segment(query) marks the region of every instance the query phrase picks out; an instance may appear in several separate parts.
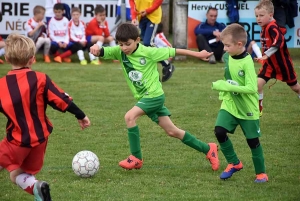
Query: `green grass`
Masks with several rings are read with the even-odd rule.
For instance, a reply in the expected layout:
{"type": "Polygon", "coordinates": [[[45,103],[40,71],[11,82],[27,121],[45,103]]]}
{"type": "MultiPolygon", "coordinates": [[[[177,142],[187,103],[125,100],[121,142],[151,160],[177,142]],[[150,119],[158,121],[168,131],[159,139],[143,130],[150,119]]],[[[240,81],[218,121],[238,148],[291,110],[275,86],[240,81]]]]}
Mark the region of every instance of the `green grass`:
{"type": "MultiPolygon", "coordinates": [[[[264,148],[266,165],[269,178],[269,182],[264,184],[257,184],[253,182],[255,177],[250,150],[239,127],[231,138],[237,153],[245,168],[226,181],[221,181],[218,176],[226,166],[225,158],[220,152],[221,167],[219,171],[213,173],[205,156],[186,146],[178,140],[166,136],[162,129],[145,117],[138,120],[141,133],[141,141],[144,160],[144,167],[140,170],[125,171],[118,166],[118,162],[129,155],[129,150],[124,115],[135,103],[126,83],[119,65],[109,61],[103,63],[100,67],[90,66],[83,67],[76,63],[68,64],[45,64],[39,61],[32,69],[47,73],[55,82],[74,98],[76,104],[82,108],[89,117],[92,123],[91,127],[84,131],[80,130],[76,120],[71,114],[63,114],[48,108],[47,114],[54,125],[54,130],[49,140],[44,166],[36,178],[48,181],[51,186],[52,199],[56,201],[70,201],[77,200],[81,201],[156,200],[191,200],[222,200],[233,201],[238,200],[293,201],[300,200],[300,169],[299,150],[300,146],[299,127],[300,102],[296,95],[285,84],[278,81],[275,85],[268,89],[273,80],[265,88],[264,115],[261,119],[261,130],[263,134],[260,141],[264,148]],[[95,177],[88,179],[79,178],[72,172],[71,165],[72,158],[77,152],[85,149],[90,150],[98,155],[101,165],[100,170],[95,177]]],[[[218,92],[211,90],[211,82],[223,78],[222,64],[210,65],[193,59],[176,63],[176,70],[171,80],[163,84],[166,97],[166,105],[172,113],[172,119],[178,127],[188,130],[202,140],[206,142],[216,141],[213,131],[216,117],[221,103],[218,99],[218,92]]],[[[0,174],[0,201],[13,201],[18,200],[29,201],[34,199],[9,181],[9,174],[3,170],[0,174]]],[[[0,118],[1,137],[5,137],[5,128],[6,120],[2,114],[0,118]]],[[[0,75],[4,76],[11,67],[6,64],[0,66],[0,75]]],[[[294,61],[296,71],[300,75],[300,59],[294,61]]]]}

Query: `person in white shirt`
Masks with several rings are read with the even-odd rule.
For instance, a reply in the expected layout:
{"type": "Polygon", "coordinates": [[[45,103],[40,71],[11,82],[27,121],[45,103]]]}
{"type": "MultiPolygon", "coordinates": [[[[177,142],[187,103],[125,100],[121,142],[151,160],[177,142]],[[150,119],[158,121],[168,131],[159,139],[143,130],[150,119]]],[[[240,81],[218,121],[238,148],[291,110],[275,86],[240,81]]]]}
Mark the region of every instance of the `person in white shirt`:
{"type": "Polygon", "coordinates": [[[63,61],[69,63],[71,62],[70,56],[75,53],[80,49],[80,47],[79,43],[76,43],[70,42],[68,24],[69,24],[69,20],[65,17],[63,15],[64,11],[64,7],[62,3],[58,3],[54,5],[54,11],[55,17],[52,17],[49,22],[48,30],[49,36],[51,40],[51,45],[50,52],[55,56],[53,60],[59,63],[63,61]],[[63,53],[60,53],[59,50],[63,50],[63,53]]]}
{"type": "MultiPolygon", "coordinates": [[[[164,47],[171,47],[172,49],[172,46],[170,42],[168,41],[163,32],[163,24],[161,23],[159,23],[157,27],[155,39],[154,37],[154,45],[159,48],[164,47]]],[[[169,58],[170,63],[172,59],[173,58],[169,58]]]]}
{"type": "Polygon", "coordinates": [[[36,52],[43,46],[44,61],[47,63],[51,62],[49,55],[49,53],[51,42],[50,38],[47,37],[45,24],[44,24],[43,20],[45,15],[45,8],[41,6],[35,6],[33,10],[33,12],[34,16],[26,22],[26,35],[34,41],[36,46],[36,52]]]}
{"type": "Polygon", "coordinates": [[[45,17],[46,15],[46,20],[47,26],[49,22],[52,17],[54,17],[54,15],[53,8],[55,4],[60,3],[61,3],[61,0],[46,0],[45,5],[46,12],[45,17]]]}
{"type": "Polygon", "coordinates": [[[80,48],[77,52],[78,57],[81,65],[87,65],[87,61],[85,58],[84,54],[84,50],[87,49],[87,42],[85,32],[85,23],[82,21],[80,19],[81,12],[79,8],[77,7],[73,7],[71,11],[72,18],[69,23],[68,28],[69,26],[69,31],[70,41],[74,43],[78,43],[78,45],[80,48]]]}

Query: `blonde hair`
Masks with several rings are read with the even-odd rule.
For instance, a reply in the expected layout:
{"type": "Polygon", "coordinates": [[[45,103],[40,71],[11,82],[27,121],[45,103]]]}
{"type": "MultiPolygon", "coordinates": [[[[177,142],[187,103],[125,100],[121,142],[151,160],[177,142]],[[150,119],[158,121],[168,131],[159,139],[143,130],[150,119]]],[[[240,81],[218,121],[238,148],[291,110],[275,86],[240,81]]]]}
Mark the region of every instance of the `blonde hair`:
{"type": "Polygon", "coordinates": [[[45,8],[42,6],[37,5],[37,6],[34,7],[33,12],[34,15],[38,14],[43,13],[45,12],[45,8]]]}
{"type": "Polygon", "coordinates": [[[25,67],[28,64],[29,60],[35,56],[36,48],[34,43],[33,40],[23,35],[22,35],[15,33],[11,33],[7,38],[5,42],[5,57],[8,62],[15,66],[21,67],[25,67]]]}
{"type": "Polygon", "coordinates": [[[273,3],[269,0],[261,0],[257,5],[255,8],[256,9],[264,9],[269,13],[274,13],[274,7],[273,3]]]}
{"type": "Polygon", "coordinates": [[[240,25],[236,23],[234,23],[227,26],[226,27],[221,33],[221,40],[222,40],[226,37],[231,37],[231,41],[235,44],[239,43],[237,42],[242,42],[243,45],[245,45],[247,41],[247,34],[243,26],[240,25]]]}

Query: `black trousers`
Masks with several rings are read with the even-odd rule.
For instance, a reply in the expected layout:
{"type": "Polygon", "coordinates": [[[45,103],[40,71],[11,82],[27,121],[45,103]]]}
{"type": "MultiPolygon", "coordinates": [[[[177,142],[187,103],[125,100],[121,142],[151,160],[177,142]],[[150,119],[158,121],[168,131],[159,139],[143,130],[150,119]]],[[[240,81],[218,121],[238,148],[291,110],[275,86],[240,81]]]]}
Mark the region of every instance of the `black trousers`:
{"type": "Polygon", "coordinates": [[[209,52],[214,52],[214,55],[217,61],[220,61],[222,57],[224,50],[224,46],[222,42],[217,42],[217,46],[210,46],[208,42],[205,37],[201,34],[198,34],[196,40],[199,51],[205,50],[209,52]]]}

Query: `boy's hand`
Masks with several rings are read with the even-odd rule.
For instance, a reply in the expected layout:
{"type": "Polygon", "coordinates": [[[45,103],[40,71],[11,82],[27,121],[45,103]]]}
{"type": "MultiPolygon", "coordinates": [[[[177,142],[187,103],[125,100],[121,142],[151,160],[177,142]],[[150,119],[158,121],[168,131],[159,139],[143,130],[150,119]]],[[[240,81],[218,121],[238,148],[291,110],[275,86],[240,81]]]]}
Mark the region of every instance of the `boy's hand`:
{"type": "Polygon", "coordinates": [[[41,21],[38,23],[38,27],[44,26],[45,25],[43,21],[41,21]]]}
{"type": "Polygon", "coordinates": [[[100,49],[98,45],[96,44],[95,44],[91,47],[90,48],[90,53],[96,56],[98,56],[100,52],[100,49]]]}
{"type": "Polygon", "coordinates": [[[62,42],[58,42],[58,46],[61,48],[64,48],[64,43],[62,42]]]}
{"type": "Polygon", "coordinates": [[[208,61],[210,56],[214,53],[212,52],[208,52],[205,50],[203,50],[199,52],[194,52],[196,53],[195,57],[202,59],[200,60],[208,61]]]}
{"type": "Polygon", "coordinates": [[[267,57],[269,56],[265,55],[259,58],[254,58],[255,61],[260,62],[264,60],[267,60],[269,58],[267,57]]]}
{"type": "Polygon", "coordinates": [[[146,10],[144,10],[140,12],[140,15],[143,17],[145,17],[147,14],[146,10]]]}
{"type": "Polygon", "coordinates": [[[90,121],[88,117],[86,115],[85,118],[81,120],[78,120],[78,122],[82,130],[83,130],[88,127],[90,126],[90,121]]]}
{"type": "Polygon", "coordinates": [[[138,26],[138,22],[137,19],[133,19],[131,23],[136,26],[138,26]]]}

